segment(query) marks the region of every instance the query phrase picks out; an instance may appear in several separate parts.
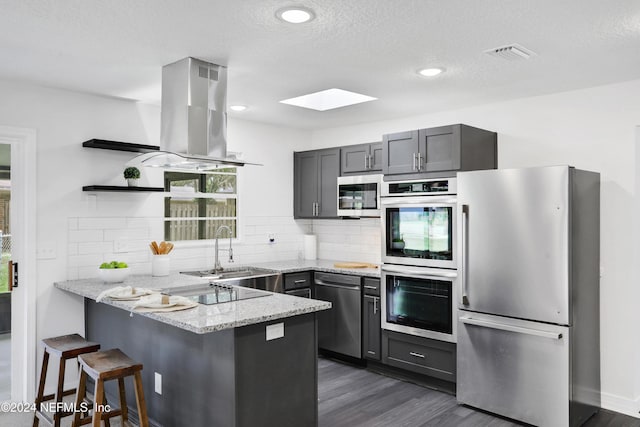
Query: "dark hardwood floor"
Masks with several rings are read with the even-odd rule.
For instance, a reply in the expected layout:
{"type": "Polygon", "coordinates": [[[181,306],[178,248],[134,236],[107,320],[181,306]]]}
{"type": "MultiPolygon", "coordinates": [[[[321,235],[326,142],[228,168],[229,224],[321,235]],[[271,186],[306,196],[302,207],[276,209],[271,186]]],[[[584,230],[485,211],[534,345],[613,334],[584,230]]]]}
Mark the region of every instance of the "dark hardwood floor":
{"type": "MultiPolygon", "coordinates": [[[[319,427],[418,427],[427,426],[450,427],[496,427],[519,426],[520,424],[467,407],[458,405],[454,396],[402,381],[328,359],[319,358],[319,427]]],[[[640,427],[640,419],[630,417],[604,410],[586,422],[585,427],[640,427]]],[[[33,413],[0,413],[0,427],[28,427],[32,425],[33,413]]],[[[69,417],[63,420],[62,427],[70,427],[71,421],[69,417]]],[[[118,418],[111,421],[111,426],[116,427],[121,425],[118,418]]]]}
{"type": "MultiPolygon", "coordinates": [[[[450,427],[505,427],[522,425],[466,406],[458,405],[454,396],[417,385],[387,377],[370,371],[324,358],[319,358],[319,427],[376,427],[410,427],[427,426],[450,427]]],[[[640,427],[640,419],[602,410],[585,424],[585,427],[640,427]]]]}

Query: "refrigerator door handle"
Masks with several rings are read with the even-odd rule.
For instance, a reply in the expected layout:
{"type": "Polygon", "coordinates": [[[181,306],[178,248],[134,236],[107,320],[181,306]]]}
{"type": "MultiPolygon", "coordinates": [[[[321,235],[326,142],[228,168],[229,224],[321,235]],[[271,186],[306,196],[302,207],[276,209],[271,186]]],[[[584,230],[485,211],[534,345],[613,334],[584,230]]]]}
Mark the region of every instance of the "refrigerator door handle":
{"type": "Polygon", "coordinates": [[[525,334],[558,340],[563,338],[562,333],[552,332],[517,326],[472,318],[470,317],[460,317],[460,321],[465,324],[495,329],[512,332],[525,334]]]}
{"type": "Polygon", "coordinates": [[[461,295],[462,299],[462,303],[465,307],[469,305],[469,299],[467,293],[467,255],[468,217],[469,205],[464,205],[464,203],[461,207],[462,218],[461,231],[461,246],[460,250],[461,258],[461,285],[462,291],[461,295]]]}

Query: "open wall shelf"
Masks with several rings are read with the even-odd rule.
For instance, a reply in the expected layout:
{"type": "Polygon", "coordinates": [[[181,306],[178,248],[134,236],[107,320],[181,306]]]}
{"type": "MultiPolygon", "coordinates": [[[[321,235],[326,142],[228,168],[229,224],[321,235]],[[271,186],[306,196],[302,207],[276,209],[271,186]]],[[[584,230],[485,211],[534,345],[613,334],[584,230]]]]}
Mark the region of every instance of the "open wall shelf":
{"type": "Polygon", "coordinates": [[[99,185],[92,185],[88,186],[83,186],[83,191],[88,192],[165,192],[164,188],[160,187],[137,187],[121,186],[99,185]]]}
{"type": "MultiPolygon", "coordinates": [[[[146,153],[155,151],[159,151],[159,146],[148,145],[97,139],[92,139],[82,143],[82,147],[104,149],[119,151],[139,153],[146,153]]],[[[102,185],[90,185],[88,186],[83,186],[82,190],[85,192],[130,192],[134,193],[149,192],[165,192],[164,188],[160,187],[136,187],[124,186],[102,185]]]]}
{"type": "Polygon", "coordinates": [[[145,153],[155,151],[159,151],[159,146],[146,145],[142,144],[137,144],[125,142],[112,141],[99,139],[92,139],[82,143],[82,147],[105,149],[119,151],[133,152],[140,153],[145,153]]]}

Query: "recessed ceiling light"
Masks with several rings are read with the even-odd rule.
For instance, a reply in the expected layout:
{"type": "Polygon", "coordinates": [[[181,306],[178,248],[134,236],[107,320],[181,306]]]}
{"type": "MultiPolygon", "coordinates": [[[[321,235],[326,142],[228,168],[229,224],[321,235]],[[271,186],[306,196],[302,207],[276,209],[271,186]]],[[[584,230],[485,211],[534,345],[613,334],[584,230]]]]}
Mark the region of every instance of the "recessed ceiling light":
{"type": "Polygon", "coordinates": [[[376,100],[377,98],[344,90],[335,88],[317,92],[301,96],[280,101],[282,103],[295,106],[312,109],[319,111],[324,111],[365,102],[376,100]]]}
{"type": "Polygon", "coordinates": [[[290,23],[297,24],[309,22],[315,18],[314,12],[310,9],[305,7],[297,6],[293,6],[280,9],[276,12],[276,16],[280,19],[290,23]]]}
{"type": "Polygon", "coordinates": [[[237,112],[243,111],[247,109],[247,106],[243,105],[231,105],[229,108],[234,111],[238,111],[237,112]]]}
{"type": "Polygon", "coordinates": [[[419,74],[426,77],[432,77],[440,74],[446,70],[443,68],[425,68],[427,69],[422,69],[418,71],[419,74]]]}

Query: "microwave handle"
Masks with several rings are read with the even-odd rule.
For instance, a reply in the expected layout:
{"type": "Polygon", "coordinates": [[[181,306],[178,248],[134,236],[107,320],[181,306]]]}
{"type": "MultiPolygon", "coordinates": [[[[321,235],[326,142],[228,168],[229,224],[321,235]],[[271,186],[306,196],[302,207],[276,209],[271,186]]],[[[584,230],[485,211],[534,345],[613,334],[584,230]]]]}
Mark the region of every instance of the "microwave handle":
{"type": "Polygon", "coordinates": [[[462,304],[465,306],[469,306],[469,300],[467,292],[467,261],[468,257],[467,250],[468,228],[468,221],[469,205],[462,204],[461,207],[462,220],[461,229],[461,245],[460,249],[461,259],[461,277],[462,299],[462,304]]]}

